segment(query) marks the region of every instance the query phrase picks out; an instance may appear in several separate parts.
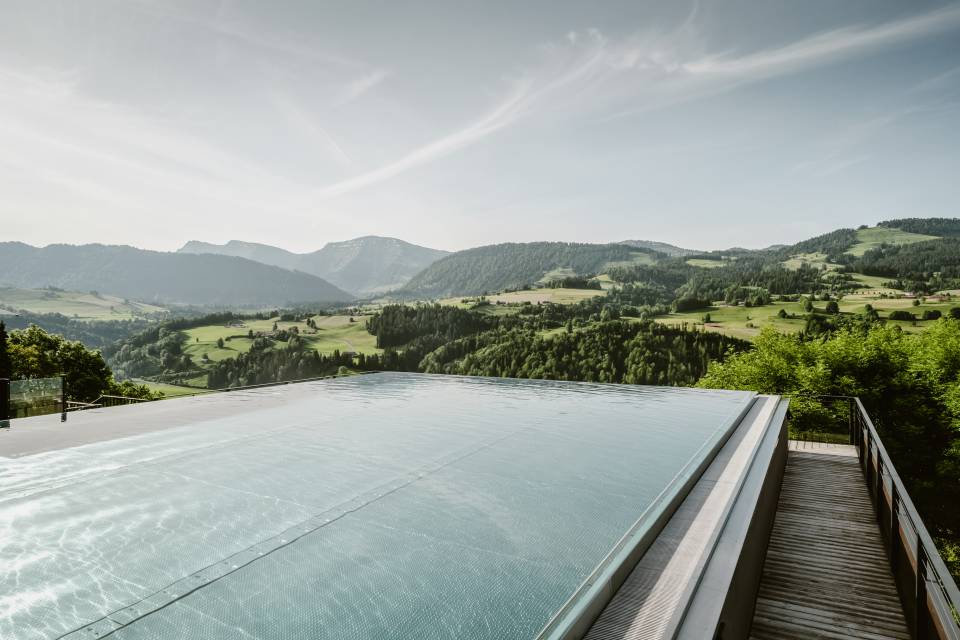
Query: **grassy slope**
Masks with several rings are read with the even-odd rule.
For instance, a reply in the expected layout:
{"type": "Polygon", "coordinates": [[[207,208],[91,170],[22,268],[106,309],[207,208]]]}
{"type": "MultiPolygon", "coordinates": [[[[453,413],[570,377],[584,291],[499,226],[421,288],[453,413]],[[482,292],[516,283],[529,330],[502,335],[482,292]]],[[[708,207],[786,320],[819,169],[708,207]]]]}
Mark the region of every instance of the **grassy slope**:
{"type": "MultiPolygon", "coordinates": [[[[801,331],[806,324],[801,302],[776,302],[770,305],[759,307],[730,306],[720,305],[708,309],[692,312],[674,313],[656,318],[658,322],[672,325],[701,324],[705,314],[710,313],[711,322],[706,325],[706,329],[745,339],[751,339],[757,336],[763,327],[772,326],[781,332],[794,333],[801,331]],[[796,317],[780,318],[776,315],[781,308],[796,317]]],[[[856,314],[863,312],[865,304],[870,303],[884,319],[893,310],[906,310],[920,317],[925,309],[937,309],[945,314],[949,309],[960,304],[957,300],[946,302],[926,301],[915,307],[911,298],[881,298],[876,295],[846,295],[839,303],[841,313],[856,314]]],[[[907,321],[889,321],[909,332],[921,331],[932,323],[919,320],[914,323],[907,321]]],[[[826,303],[818,301],[813,304],[817,310],[823,311],[826,303]]]]}
{"type": "Polygon", "coordinates": [[[366,331],[366,318],[358,315],[351,324],[349,316],[314,316],[318,329],[315,331],[302,322],[283,322],[276,318],[264,320],[246,320],[243,327],[230,327],[222,325],[207,325],[183,331],[187,338],[184,351],[199,365],[202,361],[202,356],[205,352],[212,363],[231,358],[249,351],[253,341],[247,337],[248,331],[270,333],[276,321],[278,329],[288,329],[296,327],[309,347],[325,354],[329,354],[336,350],[378,354],[375,337],[366,331]],[[224,341],[224,348],[218,348],[217,342],[221,337],[224,341]]]}
{"type": "Polygon", "coordinates": [[[0,288],[0,305],[37,314],[58,313],[66,316],[88,321],[125,320],[166,312],[165,308],[144,303],[129,301],[110,295],[68,291],[57,291],[41,289],[0,288]]]}
{"type": "MultiPolygon", "coordinates": [[[[547,302],[557,304],[571,304],[594,297],[606,295],[606,290],[562,288],[544,288],[525,291],[518,291],[487,296],[486,299],[494,305],[498,303],[513,304],[520,304],[526,302],[534,304],[547,302]]],[[[468,308],[479,298],[474,297],[457,297],[440,300],[440,304],[468,308]]],[[[509,306],[505,310],[501,304],[499,313],[509,312],[509,306]]]]}
{"type": "Polygon", "coordinates": [[[195,388],[137,379],[132,380],[137,384],[142,384],[147,386],[154,392],[158,391],[163,392],[166,398],[171,398],[192,395],[204,392],[195,388]]]}
{"type": "Polygon", "coordinates": [[[686,264],[697,267],[706,268],[715,268],[725,266],[727,261],[716,259],[711,259],[697,258],[695,259],[690,259],[686,260],[686,264]]]}
{"type": "Polygon", "coordinates": [[[857,243],[846,252],[856,256],[861,256],[869,250],[884,244],[910,244],[930,240],[937,239],[937,236],[917,234],[884,227],[875,227],[857,230],[857,243]]]}

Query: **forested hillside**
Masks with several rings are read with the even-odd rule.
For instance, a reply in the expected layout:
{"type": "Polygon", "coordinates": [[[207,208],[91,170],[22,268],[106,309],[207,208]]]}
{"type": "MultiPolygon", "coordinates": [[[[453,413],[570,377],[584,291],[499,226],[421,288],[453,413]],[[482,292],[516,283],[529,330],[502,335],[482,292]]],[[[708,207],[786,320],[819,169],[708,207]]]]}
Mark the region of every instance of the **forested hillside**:
{"type": "Polygon", "coordinates": [[[306,302],[350,301],[352,296],[322,279],[308,274],[290,271],[241,258],[206,254],[196,255],[149,251],[126,246],[99,245],[51,245],[39,248],[16,242],[0,243],[0,284],[28,288],[58,287],[63,289],[85,291],[93,290],[142,301],[201,305],[252,306],[281,305],[306,302]]]}
{"type": "Polygon", "coordinates": [[[944,237],[960,237],[960,219],[956,218],[904,218],[900,219],[890,220],[879,223],[879,226],[890,227],[913,233],[944,237]]]}
{"type": "Polygon", "coordinates": [[[568,270],[580,275],[597,273],[605,269],[610,263],[649,260],[659,254],[648,249],[642,249],[619,244],[602,245],[552,242],[510,243],[485,246],[454,253],[436,262],[416,276],[397,293],[405,296],[425,298],[476,294],[529,285],[540,280],[549,272],[559,269],[568,270]]]}
{"type": "Polygon", "coordinates": [[[684,248],[662,242],[643,240],[626,240],[619,243],[625,245],[637,248],[647,249],[658,252],[671,257],[678,257],[691,256],[703,253],[702,251],[684,248]]]}

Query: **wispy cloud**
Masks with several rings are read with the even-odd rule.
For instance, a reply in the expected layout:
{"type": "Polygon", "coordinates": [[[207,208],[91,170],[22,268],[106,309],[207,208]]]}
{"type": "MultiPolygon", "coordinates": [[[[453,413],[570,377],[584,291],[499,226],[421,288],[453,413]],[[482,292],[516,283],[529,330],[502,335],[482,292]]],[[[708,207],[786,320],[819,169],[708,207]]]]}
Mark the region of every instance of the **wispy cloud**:
{"type": "Polygon", "coordinates": [[[960,4],[881,25],[848,27],[814,35],[781,47],[741,54],[704,54],[697,39],[698,8],[696,4],[680,25],[671,31],[610,41],[598,29],[573,30],[564,35],[563,41],[543,47],[546,59],[540,68],[520,73],[510,93],[487,115],[459,130],[423,145],[391,163],[319,189],[314,196],[321,199],[339,196],[373,185],[477,143],[526,118],[548,113],[596,111],[602,120],[621,118],[726,91],[747,83],[796,72],[960,27],[960,4]]]}
{"type": "Polygon", "coordinates": [[[682,65],[685,71],[695,74],[735,76],[745,78],[758,79],[797,71],[812,66],[825,64],[878,49],[957,28],[960,24],[960,4],[916,16],[875,26],[857,26],[834,30],[814,35],[786,46],[739,56],[729,55],[708,57],[698,61],[687,62],[682,65]]]}
{"type": "Polygon", "coordinates": [[[327,186],[313,193],[313,198],[322,199],[342,195],[383,181],[477,142],[514,122],[521,113],[530,97],[529,88],[521,83],[512,94],[485,116],[454,133],[440,138],[420,147],[391,163],[342,181],[327,186]]]}
{"type": "Polygon", "coordinates": [[[331,134],[319,123],[315,114],[305,108],[286,92],[278,91],[270,91],[267,96],[284,118],[284,122],[301,132],[310,140],[318,142],[323,148],[327,150],[331,158],[341,167],[346,168],[353,166],[353,161],[331,134]]]}
{"type": "Polygon", "coordinates": [[[344,87],[336,97],[333,102],[335,106],[342,106],[356,100],[384,81],[388,76],[387,72],[381,69],[375,69],[352,80],[344,87]]]}

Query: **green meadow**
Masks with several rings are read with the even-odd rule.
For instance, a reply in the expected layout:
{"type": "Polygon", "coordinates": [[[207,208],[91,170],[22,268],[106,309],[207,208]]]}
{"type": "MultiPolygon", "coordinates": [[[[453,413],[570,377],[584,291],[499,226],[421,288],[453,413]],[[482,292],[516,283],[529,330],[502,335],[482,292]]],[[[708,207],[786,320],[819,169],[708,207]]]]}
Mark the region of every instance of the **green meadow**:
{"type": "Polygon", "coordinates": [[[63,291],[56,289],[26,289],[3,287],[0,291],[0,305],[10,311],[24,311],[35,314],[45,314],[58,313],[71,318],[86,321],[127,320],[162,314],[168,310],[164,307],[128,300],[114,296],[90,292],[63,291]]]}
{"type": "Polygon", "coordinates": [[[312,318],[316,324],[316,329],[310,327],[304,322],[282,321],[277,317],[261,320],[246,320],[230,325],[207,325],[182,331],[188,340],[184,346],[185,353],[191,356],[194,362],[202,364],[206,355],[206,362],[216,362],[249,352],[253,342],[248,333],[269,335],[276,325],[277,330],[289,330],[295,327],[309,348],[324,354],[332,354],[335,350],[370,354],[382,352],[376,346],[376,338],[366,331],[366,316],[335,315],[331,316],[316,316],[312,318]],[[223,339],[223,348],[218,346],[219,339],[223,339]]]}
{"type": "Polygon", "coordinates": [[[869,250],[885,244],[909,244],[937,239],[937,236],[918,234],[885,227],[874,227],[857,230],[856,234],[858,242],[846,252],[856,256],[861,256],[869,250]]]}

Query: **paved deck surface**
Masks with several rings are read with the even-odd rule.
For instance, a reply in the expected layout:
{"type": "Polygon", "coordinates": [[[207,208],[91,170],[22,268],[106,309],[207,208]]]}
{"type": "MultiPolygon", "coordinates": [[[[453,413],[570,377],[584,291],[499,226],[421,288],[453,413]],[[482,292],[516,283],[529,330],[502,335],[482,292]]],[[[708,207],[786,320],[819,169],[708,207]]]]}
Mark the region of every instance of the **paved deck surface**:
{"type": "Polygon", "coordinates": [[[870,499],[854,448],[849,445],[834,445],[791,441],[778,509],[764,566],[751,634],[753,640],[832,639],[910,639],[870,499]]]}

